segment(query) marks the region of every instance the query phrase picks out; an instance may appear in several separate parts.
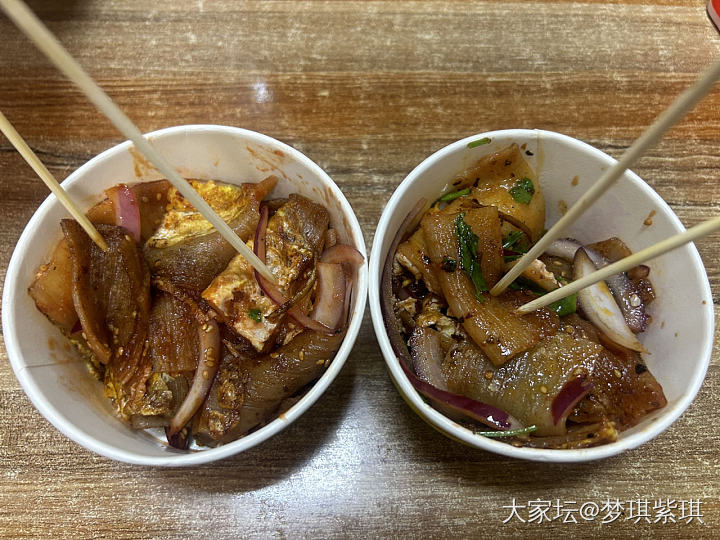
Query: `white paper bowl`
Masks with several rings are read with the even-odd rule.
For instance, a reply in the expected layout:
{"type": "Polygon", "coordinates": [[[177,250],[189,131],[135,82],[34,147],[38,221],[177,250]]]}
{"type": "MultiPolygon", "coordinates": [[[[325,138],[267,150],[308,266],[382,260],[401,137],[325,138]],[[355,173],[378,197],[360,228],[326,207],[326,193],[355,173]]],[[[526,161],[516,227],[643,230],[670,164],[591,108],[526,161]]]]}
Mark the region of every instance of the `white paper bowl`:
{"type": "MultiPolygon", "coordinates": [[[[226,457],[248,449],[277,433],[299,417],[318,399],[339,373],[356,339],[363,315],[367,291],[367,264],[359,269],[350,324],[343,343],[326,372],[291,409],[262,428],[238,440],[216,448],[193,451],[181,451],[168,447],[146,432],[133,430],[114,416],[109,400],[103,396],[102,384],[90,377],[84,362],[65,344],[63,336],[36,308],[27,291],[37,267],[45,261],[60,236],[59,220],[68,216],[52,194],[42,204],[30,220],[18,242],[7,271],[2,302],[3,333],[8,354],[17,378],[35,406],[57,429],[81,445],[104,456],[125,462],[148,465],[177,466],[205,463],[226,457]]],[[[281,179],[272,196],[283,196],[295,191],[325,205],[342,241],[352,244],[365,256],[363,235],[353,210],[338,187],[323,170],[300,152],[270,137],[239,128],[205,125],[170,127],[148,135],[158,150],[186,177],[219,180],[232,183],[257,182],[274,173],[281,179]]],[[[128,141],[98,155],[69,176],[62,185],[85,210],[101,198],[103,190],[118,183],[157,179],[161,176],[140,157],[128,141]]]]}
{"type": "MultiPolygon", "coordinates": [[[[393,194],[380,219],[373,244],[370,261],[370,303],[373,325],[391,376],[402,396],[417,413],[434,427],[450,437],[473,446],[507,456],[548,462],[575,462],[604,458],[638,446],[658,435],[680,416],[694,398],[705,376],[711,355],[714,328],[712,296],[703,264],[694,245],[687,245],[648,263],[651,268],[650,277],[658,298],[648,309],[653,321],[641,339],[651,354],[643,355],[649,367],[663,387],[668,401],[666,407],[648,416],[638,425],[622,434],[617,442],[593,448],[574,450],[556,450],[517,448],[503,442],[480,436],[450,420],[425,402],[404,375],[387,337],[380,305],[381,275],[387,252],[401,222],[420,198],[435,200],[452,176],[472,165],[481,157],[515,142],[526,147],[534,155],[525,157],[537,172],[545,195],[547,212],[546,225],[551,225],[559,219],[562,206],[570,207],[615,160],[597,149],[567,136],[542,130],[503,130],[473,136],[456,142],[431,155],[411,172],[393,194]],[[468,150],[467,143],[488,136],[492,143],[468,150]],[[576,175],[578,179],[576,187],[571,184],[576,175]]],[[[566,234],[585,242],[598,241],[613,236],[621,237],[634,252],[682,231],[684,227],[666,203],[642,180],[632,172],[626,172],[619,182],[591,207],[566,234]],[[642,223],[655,210],[651,227],[642,223]]]]}

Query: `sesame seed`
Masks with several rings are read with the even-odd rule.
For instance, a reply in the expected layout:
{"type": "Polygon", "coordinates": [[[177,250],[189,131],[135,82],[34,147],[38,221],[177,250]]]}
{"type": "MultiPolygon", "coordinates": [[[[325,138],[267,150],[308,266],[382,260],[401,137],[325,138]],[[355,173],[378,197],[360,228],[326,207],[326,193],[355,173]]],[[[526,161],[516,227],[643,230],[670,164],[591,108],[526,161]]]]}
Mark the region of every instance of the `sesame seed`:
{"type": "Polygon", "coordinates": [[[215,363],[213,360],[209,360],[209,359],[205,362],[208,367],[214,367],[215,363]]]}
{"type": "Polygon", "coordinates": [[[147,203],[149,202],[149,200],[147,196],[142,196],[141,199],[142,202],[147,203]]]}
{"type": "Polygon", "coordinates": [[[556,266],[562,266],[562,262],[558,260],[554,260],[553,263],[556,266]]]}
{"type": "Polygon", "coordinates": [[[540,392],[544,394],[547,394],[548,392],[548,390],[546,386],[542,385],[540,388],[540,392]]]}
{"type": "Polygon", "coordinates": [[[564,327],[564,331],[566,334],[573,335],[575,332],[575,328],[572,326],[568,325],[564,327]]]}
{"type": "Polygon", "coordinates": [[[325,361],[323,359],[319,359],[316,363],[316,365],[323,365],[325,361]]]}
{"type": "Polygon", "coordinates": [[[162,197],[161,193],[157,193],[156,196],[156,200],[159,201],[160,201],[162,197]]]}
{"type": "Polygon", "coordinates": [[[119,357],[121,355],[124,353],[124,349],[123,347],[119,347],[117,352],[119,357]]]}
{"type": "Polygon", "coordinates": [[[484,376],[487,380],[491,380],[493,377],[493,373],[491,370],[487,370],[486,372],[485,370],[484,376]]]}
{"type": "Polygon", "coordinates": [[[304,360],[304,352],[302,349],[299,353],[299,356],[300,360],[304,360]]]}
{"type": "Polygon", "coordinates": [[[125,235],[125,239],[129,242],[132,242],[132,240],[130,236],[129,235],[125,235]]]}
{"type": "Polygon", "coordinates": [[[202,373],[203,378],[207,380],[208,378],[209,380],[209,372],[206,370],[205,369],[202,373]]]}
{"type": "Polygon", "coordinates": [[[274,359],[279,357],[279,353],[272,353],[271,352],[270,357],[274,359]]]}
{"type": "Polygon", "coordinates": [[[617,378],[621,378],[622,374],[621,373],[618,369],[614,369],[614,373],[617,378]]]}

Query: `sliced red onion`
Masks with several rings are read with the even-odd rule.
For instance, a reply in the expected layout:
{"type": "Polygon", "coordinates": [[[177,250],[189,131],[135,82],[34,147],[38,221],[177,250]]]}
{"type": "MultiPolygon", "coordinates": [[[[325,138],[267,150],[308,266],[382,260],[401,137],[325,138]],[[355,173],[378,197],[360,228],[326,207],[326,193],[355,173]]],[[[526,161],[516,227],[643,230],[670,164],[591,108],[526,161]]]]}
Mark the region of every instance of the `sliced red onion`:
{"type": "MultiPolygon", "coordinates": [[[[269,212],[267,206],[263,205],[260,210],[260,217],[254,238],[254,252],[263,263],[266,259],[266,237],[269,212]]],[[[335,334],[334,330],[311,318],[307,315],[298,307],[293,305],[286,310],[290,316],[302,326],[314,331],[330,334],[335,334]]],[[[279,306],[286,306],[289,300],[285,296],[277,287],[262,276],[255,269],[254,274],[261,289],[273,302],[279,306]]]]}
{"type": "Polygon", "coordinates": [[[437,403],[440,407],[447,408],[493,428],[504,431],[524,428],[520,422],[505,411],[484,403],[439,389],[417,377],[403,361],[399,359],[402,369],[415,389],[424,396],[437,403]]]}
{"type": "MultiPolygon", "coordinates": [[[[645,350],[641,344],[628,326],[622,313],[605,282],[601,281],[578,291],[578,301],[588,319],[594,324],[613,341],[627,348],[640,352],[645,350]]],[[[596,267],[588,255],[585,248],[579,248],[575,254],[573,265],[573,279],[577,280],[591,273],[596,271],[596,267]]]]}
{"type": "MultiPolygon", "coordinates": [[[[356,249],[349,245],[335,244],[325,250],[320,259],[322,263],[332,263],[356,266],[361,266],[364,261],[363,255],[356,249]]],[[[345,286],[346,294],[344,302],[346,315],[349,310],[351,302],[351,297],[353,288],[354,274],[350,268],[345,267],[345,272],[346,284],[345,286]]]]}
{"type": "MultiPolygon", "coordinates": [[[[644,331],[647,325],[647,316],[645,312],[645,306],[634,283],[629,278],[625,272],[609,276],[605,281],[620,309],[627,324],[634,333],[638,333],[644,331]]],[[[554,241],[544,253],[548,255],[560,257],[569,260],[573,260],[578,249],[584,246],[572,238],[565,238],[554,241]]],[[[610,261],[594,249],[585,246],[584,248],[588,256],[592,261],[596,269],[600,269],[608,265],[610,261]]]]}
{"type": "Polygon", "coordinates": [[[124,228],[129,231],[134,241],[139,243],[141,238],[141,224],[139,208],[134,193],[126,184],[121,184],[105,192],[112,203],[115,215],[115,224],[124,228]]]}
{"type": "Polygon", "coordinates": [[[426,327],[416,327],[409,341],[410,350],[413,361],[414,370],[418,378],[441,390],[448,391],[447,385],[441,369],[443,358],[441,346],[438,332],[426,327]]]}
{"type": "Polygon", "coordinates": [[[560,421],[565,421],[575,407],[595,386],[591,383],[586,383],[586,376],[579,376],[567,382],[555,397],[551,405],[551,410],[553,421],[556,426],[560,421]]]}
{"type": "Polygon", "coordinates": [[[425,381],[421,380],[409,367],[413,361],[399,331],[393,309],[392,272],[392,266],[396,250],[410,226],[421,215],[427,201],[421,198],[411,210],[400,226],[392,242],[384,263],[381,286],[381,305],[386,331],[391,345],[406,376],[416,390],[422,395],[438,404],[439,408],[447,408],[480,422],[490,427],[504,431],[524,427],[519,421],[504,411],[492,406],[442,390],[425,381]]]}
{"type": "Polygon", "coordinates": [[[167,432],[169,436],[168,441],[172,444],[171,438],[177,435],[194,415],[205,400],[219,368],[221,348],[219,328],[215,320],[212,319],[198,327],[199,345],[200,352],[197,366],[191,387],[183,402],[172,419],[167,432]]]}
{"type": "Polygon", "coordinates": [[[569,261],[573,261],[576,251],[583,246],[581,243],[571,238],[563,238],[554,241],[546,250],[544,253],[546,255],[558,257],[565,259],[569,261]]]}
{"type": "Polygon", "coordinates": [[[330,328],[334,329],[338,327],[342,320],[344,311],[346,291],[346,284],[345,273],[341,265],[321,262],[317,264],[316,270],[318,277],[318,285],[315,306],[312,315],[313,319],[330,328]]]}
{"type": "MultiPolygon", "coordinates": [[[[333,335],[336,331],[313,319],[306,315],[298,306],[294,305],[286,311],[296,322],[304,327],[317,332],[321,332],[333,335]]],[[[279,306],[285,306],[289,301],[276,286],[267,280],[255,270],[255,277],[260,287],[263,291],[273,302],[279,306]]]]}
{"type": "Polygon", "coordinates": [[[359,266],[363,264],[364,258],[360,252],[352,246],[345,244],[336,244],[336,245],[324,251],[321,257],[321,262],[334,264],[347,263],[353,264],[359,266]]]}

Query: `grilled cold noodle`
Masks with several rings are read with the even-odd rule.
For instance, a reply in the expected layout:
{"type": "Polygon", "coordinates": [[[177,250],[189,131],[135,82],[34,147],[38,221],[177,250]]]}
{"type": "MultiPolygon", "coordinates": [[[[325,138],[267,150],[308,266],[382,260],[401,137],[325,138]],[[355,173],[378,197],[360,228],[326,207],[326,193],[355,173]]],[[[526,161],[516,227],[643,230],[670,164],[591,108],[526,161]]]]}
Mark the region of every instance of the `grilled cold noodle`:
{"type": "Polygon", "coordinates": [[[63,236],[46,263],[39,268],[29,291],[37,306],[82,353],[113,404],[118,416],[137,429],[164,427],[169,444],[185,449],[191,440],[202,445],[215,445],[231,441],[262,425],[293,404],[306,388],[325,372],[344,336],[355,270],[364,259],[353,247],[340,244],[326,208],[297,194],[265,201],[278,180],[271,176],[258,184],[230,185],[212,181],[191,181],[194,188],[269,267],[278,285],[265,281],[166,180],[114,187],[106,191],[106,197],[87,213],[109,245],[107,253],[100,250],[74,220],[61,221],[63,236]]]}
{"type": "Polygon", "coordinates": [[[483,158],[450,180],[451,189],[430,205],[421,200],[402,225],[388,255],[383,272],[382,303],[388,334],[403,369],[414,386],[440,411],[489,437],[499,437],[513,445],[550,448],[581,448],[615,441],[618,433],[638,423],[643,417],[667,403],[662,389],[642,360],[643,347],[637,336],[650,322],[645,308],[655,299],[647,266],[638,267],[525,316],[515,314],[516,307],[631,253],[617,237],[586,246],[570,238],[555,242],[543,256],[533,262],[503,294],[492,297],[488,291],[544,232],[545,202],[538,180],[516,144],[483,158]]]}

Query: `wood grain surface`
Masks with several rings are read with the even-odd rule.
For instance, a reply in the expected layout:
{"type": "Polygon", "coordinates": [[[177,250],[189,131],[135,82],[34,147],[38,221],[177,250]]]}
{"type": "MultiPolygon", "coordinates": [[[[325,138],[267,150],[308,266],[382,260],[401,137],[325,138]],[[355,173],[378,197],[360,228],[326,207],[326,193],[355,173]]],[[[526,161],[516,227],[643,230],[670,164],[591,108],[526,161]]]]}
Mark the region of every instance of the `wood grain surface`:
{"type": "MultiPolygon", "coordinates": [[[[260,131],[298,148],[325,169],[344,191],[359,217],[369,250],[380,213],[397,184],[427,155],[458,138],[496,128],[542,128],[567,133],[618,157],[663,108],[720,53],[720,36],[705,14],[705,0],[481,1],[246,1],[37,0],[29,4],[143,131],[194,123],[228,124],[260,131]]],[[[435,432],[408,408],[390,382],[367,314],[353,353],[332,388],[295,424],[255,449],[209,466],[172,470],[123,465],[95,455],[62,436],[33,407],[13,375],[3,345],[0,349],[0,536],[18,538],[428,537],[717,537],[720,520],[720,437],[716,419],[720,403],[720,353],[716,345],[705,384],[689,410],[661,436],[637,449],[597,463],[552,465],[512,460],[460,445],[435,432]],[[603,525],[602,515],[574,524],[557,519],[540,524],[507,519],[513,499],[521,506],[535,500],[560,501],[567,508],[618,499],[648,501],[654,522],[653,504],[667,499],[679,501],[699,500],[703,523],[651,523],[628,512],[603,525]]],[[[4,17],[0,17],[0,108],[59,179],[122,138],[4,17]]],[[[720,190],[720,86],[634,168],[665,199],[688,227],[719,213],[720,190]]],[[[5,139],[0,139],[0,271],[3,275],[23,227],[48,192],[5,139]]],[[[720,236],[714,235],[698,243],[711,283],[716,310],[720,299],[720,236]]]]}

